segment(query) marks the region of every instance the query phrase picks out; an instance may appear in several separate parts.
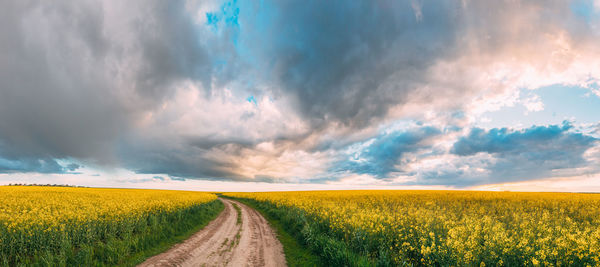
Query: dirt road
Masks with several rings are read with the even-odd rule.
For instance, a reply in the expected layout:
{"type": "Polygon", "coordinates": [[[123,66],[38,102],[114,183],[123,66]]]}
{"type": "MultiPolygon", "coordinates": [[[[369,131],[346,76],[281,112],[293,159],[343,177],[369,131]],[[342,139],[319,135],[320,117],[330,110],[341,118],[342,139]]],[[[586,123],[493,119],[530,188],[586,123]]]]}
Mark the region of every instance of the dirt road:
{"type": "Polygon", "coordinates": [[[225,209],[219,216],[204,228],[182,243],[176,245],[169,250],[163,253],[150,258],[138,266],[286,266],[285,258],[282,245],[277,238],[275,233],[263,216],[253,209],[236,201],[220,198],[225,205],[225,209]]]}

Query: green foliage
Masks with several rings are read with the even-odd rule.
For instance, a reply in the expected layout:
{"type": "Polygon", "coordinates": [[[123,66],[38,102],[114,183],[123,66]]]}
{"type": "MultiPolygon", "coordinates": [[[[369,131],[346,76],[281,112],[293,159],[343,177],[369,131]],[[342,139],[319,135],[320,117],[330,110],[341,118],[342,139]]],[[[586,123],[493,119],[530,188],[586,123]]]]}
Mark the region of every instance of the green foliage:
{"type": "Polygon", "coordinates": [[[326,228],[306,218],[305,213],[293,209],[279,208],[272,204],[249,199],[233,198],[254,208],[262,214],[278,232],[278,237],[284,248],[285,253],[288,266],[372,266],[376,265],[385,266],[389,264],[379,264],[370,261],[365,257],[351,251],[345,243],[332,237],[322,229],[326,228]]]}
{"type": "Polygon", "coordinates": [[[242,225],[242,216],[241,218],[242,214],[241,209],[237,204],[234,203],[232,204],[235,209],[236,209],[237,215],[237,219],[236,224],[240,225],[241,223],[242,225]]]}

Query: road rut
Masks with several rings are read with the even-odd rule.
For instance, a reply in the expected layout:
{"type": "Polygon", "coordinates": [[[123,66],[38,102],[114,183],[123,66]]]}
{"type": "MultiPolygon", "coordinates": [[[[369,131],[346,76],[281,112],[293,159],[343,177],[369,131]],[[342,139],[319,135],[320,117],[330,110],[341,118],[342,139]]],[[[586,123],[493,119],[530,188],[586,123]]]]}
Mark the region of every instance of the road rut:
{"type": "Polygon", "coordinates": [[[275,233],[264,217],[255,210],[239,202],[220,198],[225,205],[224,211],[204,228],[185,241],[174,246],[165,252],[150,258],[138,266],[266,266],[270,267],[281,266],[286,266],[285,258],[282,245],[277,238],[275,233]],[[241,223],[238,219],[238,212],[234,206],[239,207],[241,215],[241,223]]]}

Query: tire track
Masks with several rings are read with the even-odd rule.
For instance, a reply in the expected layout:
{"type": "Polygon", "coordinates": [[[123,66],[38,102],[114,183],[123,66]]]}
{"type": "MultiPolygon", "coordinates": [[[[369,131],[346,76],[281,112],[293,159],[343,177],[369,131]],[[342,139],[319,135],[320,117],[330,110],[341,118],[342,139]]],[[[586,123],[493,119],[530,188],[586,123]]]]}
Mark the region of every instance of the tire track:
{"type": "Polygon", "coordinates": [[[275,233],[263,216],[253,209],[236,201],[219,198],[225,205],[224,211],[214,220],[201,230],[185,241],[158,255],[151,257],[138,266],[270,266],[286,266],[285,258],[282,245],[277,238],[275,233]],[[241,215],[241,224],[238,222],[238,211],[241,215]],[[240,211],[235,210],[234,204],[238,206],[240,211]]]}

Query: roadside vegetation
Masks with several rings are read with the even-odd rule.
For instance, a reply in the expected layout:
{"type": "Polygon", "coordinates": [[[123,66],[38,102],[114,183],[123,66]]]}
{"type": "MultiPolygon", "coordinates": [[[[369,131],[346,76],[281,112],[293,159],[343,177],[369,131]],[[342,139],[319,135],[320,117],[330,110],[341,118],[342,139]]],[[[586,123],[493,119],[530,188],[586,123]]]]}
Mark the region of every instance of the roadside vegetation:
{"type": "Polygon", "coordinates": [[[270,209],[266,204],[250,199],[229,197],[231,196],[224,196],[241,202],[256,210],[264,216],[277,233],[277,237],[283,246],[287,264],[291,267],[318,266],[327,266],[325,261],[324,261],[315,253],[308,248],[307,245],[300,241],[302,240],[294,234],[294,229],[290,227],[289,222],[281,220],[277,213],[272,213],[276,210],[270,209]]]}
{"type": "Polygon", "coordinates": [[[483,192],[461,191],[331,191],[248,193],[229,193],[223,194],[251,205],[266,214],[302,245],[319,257],[323,265],[334,266],[543,266],[551,265],[580,266],[599,266],[600,260],[600,194],[483,192]]]}
{"type": "Polygon", "coordinates": [[[225,208],[214,194],[194,192],[158,190],[110,189],[65,187],[9,186],[0,186],[0,266],[80,266],[119,265],[130,266],[139,263],[148,257],[161,252],[175,243],[185,239],[211,221],[225,208]]]}

